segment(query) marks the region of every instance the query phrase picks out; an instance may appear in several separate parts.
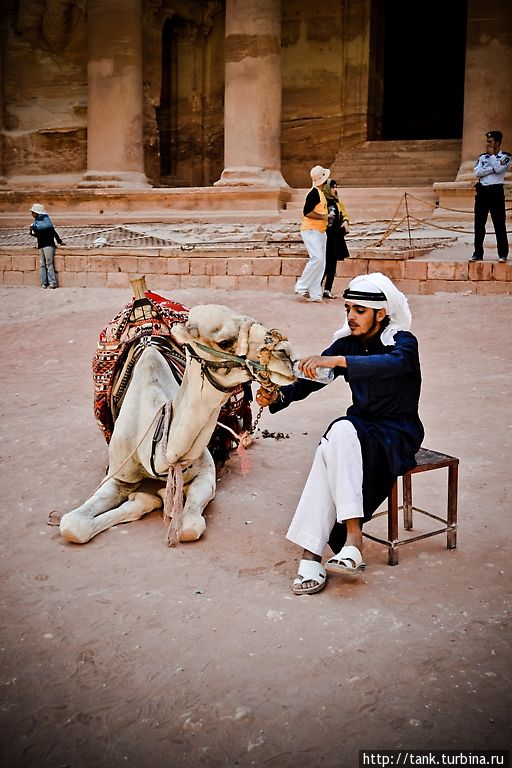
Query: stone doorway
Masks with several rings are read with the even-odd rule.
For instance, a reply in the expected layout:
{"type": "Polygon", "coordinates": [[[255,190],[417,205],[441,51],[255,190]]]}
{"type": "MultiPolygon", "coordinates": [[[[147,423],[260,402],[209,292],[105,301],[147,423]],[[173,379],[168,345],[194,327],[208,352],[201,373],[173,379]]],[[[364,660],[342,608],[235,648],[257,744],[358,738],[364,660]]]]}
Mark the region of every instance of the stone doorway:
{"type": "Polygon", "coordinates": [[[223,167],[224,122],[223,117],[224,70],[224,11],[219,3],[196,3],[187,7],[187,17],[175,14],[166,18],[162,26],[161,41],[161,79],[159,105],[156,110],[156,120],[159,143],[160,169],[160,186],[177,187],[192,187],[209,186],[219,177],[223,167]]]}
{"type": "Polygon", "coordinates": [[[462,139],[467,11],[467,0],[432,0],[428,3],[416,3],[412,14],[410,0],[396,0],[389,2],[373,0],[371,14],[369,96],[368,101],[368,141],[462,139]]]}

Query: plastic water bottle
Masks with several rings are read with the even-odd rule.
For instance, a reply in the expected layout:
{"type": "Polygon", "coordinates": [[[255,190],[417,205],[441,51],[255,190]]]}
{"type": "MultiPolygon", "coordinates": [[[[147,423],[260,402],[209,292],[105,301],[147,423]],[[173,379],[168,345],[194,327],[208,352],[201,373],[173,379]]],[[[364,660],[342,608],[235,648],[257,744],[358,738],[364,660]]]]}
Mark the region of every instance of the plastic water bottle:
{"type": "Polygon", "coordinates": [[[316,368],[315,378],[312,379],[304,374],[302,370],[299,369],[299,361],[294,361],[292,368],[293,374],[298,378],[325,384],[330,383],[334,378],[334,369],[329,367],[320,367],[316,368]]]}

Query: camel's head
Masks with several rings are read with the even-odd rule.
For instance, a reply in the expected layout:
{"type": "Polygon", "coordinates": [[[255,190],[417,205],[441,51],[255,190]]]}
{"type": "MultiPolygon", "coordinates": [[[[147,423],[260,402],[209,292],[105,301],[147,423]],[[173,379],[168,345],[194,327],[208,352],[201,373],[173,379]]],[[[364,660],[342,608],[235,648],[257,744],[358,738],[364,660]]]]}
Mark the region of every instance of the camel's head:
{"type": "Polygon", "coordinates": [[[276,330],[268,331],[253,318],[241,315],[223,305],[198,305],[190,310],[188,320],[184,325],[178,324],[173,327],[173,335],[179,343],[187,346],[193,357],[200,358],[216,380],[222,380],[225,387],[234,386],[238,383],[254,379],[264,386],[289,384],[295,380],[292,368],[293,352],[287,339],[276,330]]]}

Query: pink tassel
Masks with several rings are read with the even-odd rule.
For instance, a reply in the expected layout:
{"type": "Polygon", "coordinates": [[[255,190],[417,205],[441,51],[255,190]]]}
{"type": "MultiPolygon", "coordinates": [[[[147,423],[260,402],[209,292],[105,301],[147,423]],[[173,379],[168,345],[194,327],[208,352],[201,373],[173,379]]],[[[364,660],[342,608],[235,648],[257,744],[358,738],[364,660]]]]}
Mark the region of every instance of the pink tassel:
{"type": "Polygon", "coordinates": [[[181,537],[183,512],[183,474],[181,465],[177,463],[170,466],[169,468],[164,498],[163,513],[164,523],[166,526],[166,542],[169,547],[175,547],[179,542],[181,537]]]}
{"type": "Polygon", "coordinates": [[[239,457],[240,461],[240,465],[241,471],[243,475],[247,474],[251,469],[251,462],[249,456],[247,452],[246,447],[252,443],[252,436],[247,432],[242,432],[238,438],[238,445],[236,451],[239,457]]]}

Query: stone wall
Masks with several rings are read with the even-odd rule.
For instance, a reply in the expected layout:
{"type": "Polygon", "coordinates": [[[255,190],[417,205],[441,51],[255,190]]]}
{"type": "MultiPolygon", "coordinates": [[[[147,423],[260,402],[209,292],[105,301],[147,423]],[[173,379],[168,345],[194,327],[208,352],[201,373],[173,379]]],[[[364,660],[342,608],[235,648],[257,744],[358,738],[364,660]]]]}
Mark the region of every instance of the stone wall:
{"type": "MultiPolygon", "coordinates": [[[[245,249],[216,250],[195,248],[193,253],[176,248],[144,249],[144,255],[121,249],[98,250],[58,249],[55,262],[60,287],[128,287],[130,277],[142,274],[146,276],[147,285],[170,291],[182,288],[219,288],[227,290],[255,290],[284,292],[292,295],[297,277],[301,274],[305,264],[304,250],[299,246],[295,249],[275,247],[260,249],[252,257],[245,249]]],[[[473,263],[432,262],[368,257],[361,256],[337,263],[337,279],[351,278],[360,274],[379,271],[389,276],[407,294],[431,294],[439,292],[478,293],[484,295],[512,295],[512,265],[487,262],[473,263]]],[[[18,249],[0,248],[0,285],[17,287],[38,286],[38,258],[34,249],[18,249]]]]}

